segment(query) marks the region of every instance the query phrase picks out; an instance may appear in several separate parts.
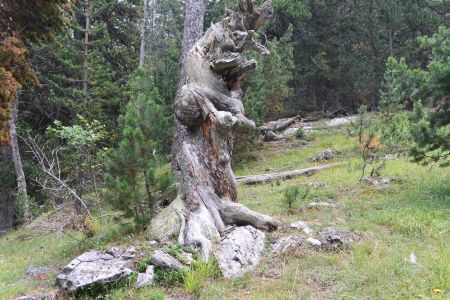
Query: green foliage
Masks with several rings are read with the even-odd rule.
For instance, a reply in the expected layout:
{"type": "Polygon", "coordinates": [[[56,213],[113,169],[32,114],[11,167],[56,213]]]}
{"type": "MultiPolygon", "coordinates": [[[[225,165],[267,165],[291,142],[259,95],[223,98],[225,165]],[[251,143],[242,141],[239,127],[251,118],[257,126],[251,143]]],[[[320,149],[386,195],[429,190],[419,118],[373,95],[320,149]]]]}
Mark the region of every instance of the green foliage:
{"type": "Polygon", "coordinates": [[[296,138],[301,140],[305,138],[306,137],[306,133],[304,129],[301,127],[295,132],[295,136],[296,138]]]}
{"type": "Polygon", "coordinates": [[[172,179],[168,173],[157,176],[156,169],[165,162],[162,152],[169,139],[170,129],[169,116],[163,104],[158,91],[154,84],[153,72],[150,68],[146,70],[138,70],[131,86],[131,90],[135,95],[128,104],[124,115],[120,117],[122,130],[121,138],[117,148],[111,151],[107,165],[107,172],[105,176],[106,197],[114,207],[123,211],[129,217],[133,216],[137,224],[144,226],[151,216],[153,208],[156,203],[156,193],[162,191],[164,196],[172,186],[172,179]]]}
{"type": "Polygon", "coordinates": [[[425,36],[417,38],[423,50],[432,51],[428,54],[429,61],[426,69],[408,68],[404,59],[397,60],[389,58],[385,75],[385,90],[383,94],[382,110],[384,115],[384,132],[393,142],[403,143],[413,141],[410,151],[411,156],[415,162],[426,164],[435,163],[447,166],[450,162],[450,37],[450,30],[445,27],[440,27],[438,32],[430,37],[425,36]]]}
{"type": "Polygon", "coordinates": [[[261,124],[268,118],[272,119],[280,115],[285,109],[285,104],[292,95],[293,91],[289,84],[293,78],[293,70],[294,66],[293,61],[292,26],[291,25],[280,39],[274,39],[266,44],[271,54],[269,58],[258,57],[258,70],[249,80],[245,89],[245,96],[244,101],[246,108],[246,112],[256,123],[261,124]]]}
{"type": "Polygon", "coordinates": [[[282,199],[283,203],[288,210],[291,211],[293,210],[295,204],[297,203],[298,199],[302,200],[302,202],[307,198],[310,192],[310,187],[300,188],[298,186],[290,185],[284,190],[283,198],[282,199]]]}
{"type": "Polygon", "coordinates": [[[179,271],[173,270],[171,271],[156,269],[155,274],[155,283],[157,284],[168,288],[179,287],[183,285],[185,281],[186,275],[186,270],[177,270],[179,271]]]}
{"type": "Polygon", "coordinates": [[[283,201],[286,207],[290,210],[292,210],[293,206],[297,200],[298,197],[300,193],[300,191],[299,187],[295,186],[289,186],[285,189],[284,194],[284,196],[283,201]]]}
{"type": "Polygon", "coordinates": [[[385,147],[381,143],[378,133],[378,127],[373,117],[368,115],[367,107],[362,105],[358,111],[358,115],[355,121],[351,125],[349,132],[351,136],[356,135],[357,141],[355,148],[356,152],[362,161],[360,181],[364,178],[368,167],[371,167],[370,176],[379,176],[381,171],[384,167],[383,153],[382,148],[385,147]]]}
{"type": "Polygon", "coordinates": [[[185,275],[184,285],[184,289],[189,293],[195,295],[196,297],[200,297],[204,288],[208,284],[208,280],[215,279],[219,278],[222,274],[216,260],[212,258],[206,263],[201,261],[197,261],[190,269],[185,275]]]}

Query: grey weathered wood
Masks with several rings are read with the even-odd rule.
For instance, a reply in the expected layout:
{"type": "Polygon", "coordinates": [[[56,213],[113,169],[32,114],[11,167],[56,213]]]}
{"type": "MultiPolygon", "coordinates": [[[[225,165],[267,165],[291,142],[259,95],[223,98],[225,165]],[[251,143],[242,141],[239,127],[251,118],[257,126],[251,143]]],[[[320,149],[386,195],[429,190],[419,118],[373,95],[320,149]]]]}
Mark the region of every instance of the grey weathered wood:
{"type": "Polygon", "coordinates": [[[18,116],[18,107],[17,100],[12,100],[11,115],[9,122],[9,133],[11,141],[12,156],[14,164],[16,174],[17,188],[17,197],[22,201],[22,205],[24,222],[26,223],[30,221],[31,216],[28,197],[27,192],[27,187],[25,175],[23,170],[23,166],[21,156],[18,140],[18,137],[16,127],[18,116]]]}
{"type": "Polygon", "coordinates": [[[298,120],[300,120],[300,116],[294,116],[296,117],[282,119],[274,121],[269,122],[257,128],[263,132],[274,131],[280,131],[285,129],[289,127],[293,124],[298,120]]]}
{"type": "Polygon", "coordinates": [[[303,169],[294,170],[290,171],[256,175],[246,176],[242,176],[236,177],[236,181],[241,184],[250,185],[269,182],[274,180],[281,179],[290,179],[297,176],[303,175],[307,175],[312,174],[317,171],[333,167],[339,165],[339,163],[335,163],[331,164],[322,165],[303,169]]]}
{"type": "MultiPolygon", "coordinates": [[[[273,14],[271,0],[266,1],[256,10],[250,0],[239,0],[234,10],[227,10],[223,19],[210,27],[204,35],[190,49],[182,61],[185,74],[181,73],[180,82],[183,83],[176,96],[174,109],[179,128],[175,130],[173,162],[180,186],[180,195],[184,205],[185,225],[179,236],[179,242],[186,244],[199,246],[204,259],[208,258],[214,244],[228,225],[252,225],[261,229],[272,230],[277,228],[279,223],[270,217],[252,211],[237,203],[237,189],[236,182],[231,166],[231,157],[234,141],[234,131],[239,127],[255,127],[255,123],[246,118],[242,100],[243,96],[241,85],[257,65],[255,60],[247,60],[243,53],[247,49],[256,50],[265,55],[270,54],[266,48],[255,41],[255,31],[263,25],[273,14]]],[[[189,0],[186,4],[187,11],[184,34],[191,38],[190,30],[198,32],[199,20],[190,25],[188,18],[201,18],[199,11],[204,11],[204,1],[189,0]]]]}

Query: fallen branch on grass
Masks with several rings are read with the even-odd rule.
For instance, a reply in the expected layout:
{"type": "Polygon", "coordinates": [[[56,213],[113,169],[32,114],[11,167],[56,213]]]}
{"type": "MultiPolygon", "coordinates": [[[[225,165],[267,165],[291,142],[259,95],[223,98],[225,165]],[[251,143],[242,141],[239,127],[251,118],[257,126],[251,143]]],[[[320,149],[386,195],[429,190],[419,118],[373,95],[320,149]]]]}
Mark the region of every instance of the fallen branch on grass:
{"type": "Polygon", "coordinates": [[[297,176],[304,175],[308,175],[312,174],[317,171],[333,167],[338,165],[342,163],[333,163],[331,164],[321,165],[309,168],[289,171],[266,174],[255,175],[245,176],[237,176],[235,180],[239,183],[247,185],[251,185],[268,182],[279,179],[290,179],[297,176]]]}

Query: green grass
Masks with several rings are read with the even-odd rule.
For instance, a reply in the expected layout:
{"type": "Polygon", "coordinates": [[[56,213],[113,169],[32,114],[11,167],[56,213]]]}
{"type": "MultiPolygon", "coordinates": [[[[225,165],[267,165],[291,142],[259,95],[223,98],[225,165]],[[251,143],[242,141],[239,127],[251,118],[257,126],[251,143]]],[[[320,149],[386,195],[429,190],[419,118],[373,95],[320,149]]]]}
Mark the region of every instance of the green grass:
{"type": "MultiPolygon", "coordinates": [[[[228,280],[211,274],[212,268],[205,265],[199,265],[187,272],[180,287],[174,288],[155,287],[136,289],[130,284],[106,292],[104,299],[196,299],[288,299],[450,299],[450,168],[424,167],[411,163],[404,157],[387,162],[382,174],[394,178],[395,184],[385,187],[375,187],[359,181],[359,159],[353,154],[354,142],[342,131],[320,131],[315,134],[315,139],[306,146],[300,144],[294,139],[282,147],[267,145],[256,153],[257,161],[237,166],[238,175],[265,173],[268,168],[273,172],[312,166],[306,159],[326,149],[332,148],[343,153],[337,160],[343,164],[313,174],[289,180],[252,186],[239,186],[239,201],[250,208],[273,216],[286,224],[298,220],[310,221],[318,231],[328,225],[355,231],[362,239],[347,250],[339,252],[314,251],[306,248],[274,257],[267,252],[257,269],[240,279],[228,280]],[[311,188],[306,199],[297,201],[290,212],[283,205],[284,192],[288,186],[304,187],[308,182],[324,182],[327,186],[317,189],[311,188]],[[317,200],[334,202],[338,208],[307,209],[307,203],[317,200]],[[407,261],[412,251],[417,257],[417,264],[413,265],[407,261]]],[[[78,254],[87,249],[94,248],[102,249],[112,244],[124,245],[137,243],[145,248],[145,234],[133,235],[129,228],[117,226],[109,226],[98,235],[80,242],[64,234],[59,240],[54,235],[34,236],[30,230],[22,229],[0,239],[0,300],[36,291],[52,289],[56,272],[78,254]],[[50,266],[52,271],[48,278],[41,282],[26,278],[25,273],[29,266],[50,266]]],[[[285,227],[268,235],[269,241],[283,235],[298,234],[295,230],[285,227]]],[[[71,233],[80,240],[79,235],[71,233]]]]}

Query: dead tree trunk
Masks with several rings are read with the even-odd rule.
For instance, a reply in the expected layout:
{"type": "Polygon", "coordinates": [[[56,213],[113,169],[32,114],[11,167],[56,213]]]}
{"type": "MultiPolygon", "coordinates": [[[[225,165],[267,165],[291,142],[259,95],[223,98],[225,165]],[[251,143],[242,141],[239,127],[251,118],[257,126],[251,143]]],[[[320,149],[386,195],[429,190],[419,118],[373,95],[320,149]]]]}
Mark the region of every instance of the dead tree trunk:
{"type": "Polygon", "coordinates": [[[234,137],[233,133],[238,126],[255,127],[255,123],[244,116],[241,85],[257,65],[255,60],[247,60],[243,53],[246,49],[252,49],[268,55],[269,51],[254,40],[256,30],[262,26],[274,13],[270,0],[264,2],[260,8],[254,8],[252,0],[239,0],[234,10],[227,10],[223,19],[210,27],[204,35],[191,49],[185,58],[186,84],[178,91],[175,103],[175,117],[184,128],[186,135],[174,150],[175,164],[179,173],[180,191],[175,206],[181,206],[182,223],[178,238],[180,243],[199,247],[203,258],[208,258],[215,242],[219,240],[221,234],[227,225],[249,225],[266,230],[275,230],[280,224],[270,217],[252,211],[237,202],[236,182],[231,166],[231,157],[233,149],[234,137]]]}
{"type": "Polygon", "coordinates": [[[16,174],[17,186],[18,190],[16,199],[20,199],[22,205],[24,222],[27,223],[30,221],[30,210],[27,192],[27,187],[22,162],[18,140],[16,126],[18,115],[17,100],[12,100],[11,115],[9,122],[9,129],[11,142],[12,156],[14,164],[16,174]]]}

